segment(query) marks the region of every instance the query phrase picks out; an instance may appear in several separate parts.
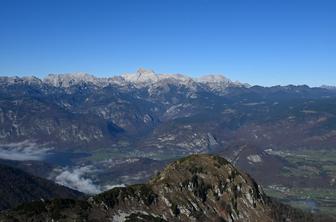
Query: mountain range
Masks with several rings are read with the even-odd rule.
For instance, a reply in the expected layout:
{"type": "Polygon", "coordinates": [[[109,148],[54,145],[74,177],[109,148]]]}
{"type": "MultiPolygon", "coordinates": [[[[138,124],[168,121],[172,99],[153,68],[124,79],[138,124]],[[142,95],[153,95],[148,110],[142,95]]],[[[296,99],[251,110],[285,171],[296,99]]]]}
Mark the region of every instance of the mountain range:
{"type": "Polygon", "coordinates": [[[223,76],[213,75],[197,78],[193,78],[180,74],[157,74],[152,70],[139,69],[136,73],[104,78],[100,78],[87,74],[52,74],[42,79],[34,77],[0,77],[0,159],[1,163],[14,166],[33,174],[87,193],[98,193],[116,185],[134,184],[145,182],[168,163],[185,156],[196,153],[213,153],[224,157],[236,166],[252,175],[264,188],[266,193],[286,203],[314,212],[335,213],[336,197],[333,191],[336,185],[336,151],[334,145],[336,141],[336,91],[333,87],[285,86],[262,87],[231,81],[223,76]]]}
{"type": "Polygon", "coordinates": [[[107,77],[98,77],[85,73],[52,74],[50,74],[44,78],[40,79],[34,76],[20,77],[15,76],[13,77],[2,77],[1,81],[4,83],[13,84],[18,84],[23,83],[40,85],[44,84],[56,87],[68,88],[74,85],[83,84],[91,84],[97,87],[104,87],[111,85],[127,86],[132,85],[136,87],[142,87],[157,84],[166,84],[173,83],[187,86],[191,88],[196,85],[206,87],[213,89],[221,90],[231,86],[238,87],[248,87],[248,84],[243,84],[237,81],[233,82],[222,75],[208,75],[197,78],[193,78],[180,74],[157,74],[152,70],[141,68],[135,73],[126,73],[119,76],[107,77]]]}

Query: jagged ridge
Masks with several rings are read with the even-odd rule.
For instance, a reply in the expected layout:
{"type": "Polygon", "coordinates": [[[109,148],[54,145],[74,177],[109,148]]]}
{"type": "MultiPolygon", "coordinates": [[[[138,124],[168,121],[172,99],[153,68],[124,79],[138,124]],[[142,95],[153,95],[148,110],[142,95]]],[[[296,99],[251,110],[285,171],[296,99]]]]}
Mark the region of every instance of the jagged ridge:
{"type": "Polygon", "coordinates": [[[205,76],[198,78],[192,78],[185,75],[179,74],[157,74],[152,70],[148,70],[141,68],[135,73],[125,74],[118,76],[103,78],[96,77],[92,75],[85,73],[52,74],[50,74],[42,80],[38,78],[33,76],[25,77],[0,77],[0,83],[4,83],[15,84],[19,83],[36,84],[40,84],[44,83],[56,87],[61,87],[66,88],[75,85],[83,83],[92,84],[99,87],[104,87],[111,84],[123,85],[132,84],[138,87],[144,86],[148,86],[160,82],[166,82],[191,86],[195,84],[199,84],[207,87],[210,89],[218,91],[219,90],[223,90],[228,87],[239,87],[248,86],[242,84],[238,82],[233,82],[227,78],[221,75],[211,75],[205,76]]]}
{"type": "Polygon", "coordinates": [[[313,221],[322,219],[281,204],[267,197],[259,186],[247,175],[234,168],[229,162],[222,158],[210,155],[193,155],[169,164],[164,170],[147,183],[120,188],[115,188],[111,190],[90,198],[86,201],[62,200],[39,202],[22,206],[12,211],[3,213],[0,217],[1,221],[9,221],[13,220],[48,221],[54,220],[63,221],[73,220],[90,221],[216,221],[313,221]]]}

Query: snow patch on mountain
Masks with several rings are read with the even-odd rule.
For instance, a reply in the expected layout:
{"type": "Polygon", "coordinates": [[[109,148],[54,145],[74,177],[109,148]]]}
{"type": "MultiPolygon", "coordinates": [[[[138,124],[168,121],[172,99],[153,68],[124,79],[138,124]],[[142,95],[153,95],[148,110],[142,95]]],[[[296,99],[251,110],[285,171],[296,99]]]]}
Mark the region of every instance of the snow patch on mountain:
{"type": "Polygon", "coordinates": [[[80,84],[90,84],[99,87],[104,87],[111,85],[123,86],[128,87],[132,85],[138,88],[149,87],[152,92],[160,91],[161,88],[169,91],[168,85],[184,86],[194,92],[199,88],[205,88],[209,90],[217,92],[225,90],[228,87],[242,87],[247,85],[242,84],[239,82],[234,82],[222,75],[209,75],[197,78],[192,78],[182,74],[158,74],[149,69],[140,68],[134,73],[126,73],[118,76],[108,77],[98,77],[85,73],[50,74],[46,77],[42,79],[33,76],[25,77],[0,77],[0,85],[3,84],[47,84],[55,87],[66,88],[80,84]]]}

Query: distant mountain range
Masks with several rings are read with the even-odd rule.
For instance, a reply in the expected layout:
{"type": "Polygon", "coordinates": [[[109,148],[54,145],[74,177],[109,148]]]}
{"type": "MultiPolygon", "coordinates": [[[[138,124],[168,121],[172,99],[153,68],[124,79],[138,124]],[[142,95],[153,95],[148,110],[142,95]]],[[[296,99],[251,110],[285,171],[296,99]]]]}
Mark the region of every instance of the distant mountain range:
{"type": "Polygon", "coordinates": [[[0,77],[2,83],[15,84],[20,84],[20,83],[41,85],[45,84],[56,87],[67,88],[79,84],[91,84],[98,87],[105,87],[109,85],[129,86],[130,84],[137,87],[142,87],[157,84],[173,83],[183,85],[190,87],[195,87],[195,85],[208,87],[217,90],[221,90],[232,86],[236,87],[249,86],[246,84],[242,84],[238,82],[233,82],[222,75],[209,75],[198,78],[193,78],[180,74],[157,74],[152,70],[148,70],[141,68],[135,73],[128,73],[118,76],[101,78],[85,73],[54,74],[50,74],[46,77],[42,79],[33,76],[23,77],[0,77]]]}
{"type": "Polygon", "coordinates": [[[234,82],[220,75],[210,75],[194,79],[180,74],[157,74],[150,70],[140,69],[135,74],[126,74],[109,78],[98,78],[88,74],[51,74],[43,79],[32,77],[0,77],[0,120],[1,124],[0,131],[0,141],[6,143],[27,141],[52,144],[51,146],[63,147],[82,146],[92,144],[101,146],[110,145],[118,135],[133,133],[139,134],[146,131],[151,130],[164,123],[171,120],[199,115],[203,112],[216,114],[218,108],[228,113],[231,104],[236,103],[240,105],[254,107],[266,102],[265,100],[291,99],[326,98],[336,94],[333,90],[322,88],[310,88],[306,86],[279,86],[267,88],[234,82]]]}
{"type": "Polygon", "coordinates": [[[134,185],[122,188],[115,188],[98,195],[91,197],[86,200],[60,199],[49,201],[40,201],[23,205],[13,210],[3,212],[0,216],[0,221],[148,221],[246,221],[258,222],[285,221],[307,222],[312,221],[329,221],[333,219],[303,212],[280,203],[266,196],[261,188],[252,178],[236,169],[226,160],[215,156],[205,155],[194,155],[174,162],[145,184],[134,185]]]}

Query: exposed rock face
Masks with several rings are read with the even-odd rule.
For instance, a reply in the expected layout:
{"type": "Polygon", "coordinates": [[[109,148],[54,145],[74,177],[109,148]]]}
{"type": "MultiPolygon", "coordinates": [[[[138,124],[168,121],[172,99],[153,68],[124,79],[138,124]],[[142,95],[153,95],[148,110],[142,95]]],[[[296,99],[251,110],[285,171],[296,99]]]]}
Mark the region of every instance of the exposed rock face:
{"type": "Polygon", "coordinates": [[[314,217],[280,204],[268,198],[252,178],[236,169],[225,159],[209,155],[193,155],[168,165],[165,169],[146,184],[142,184],[119,188],[115,188],[111,190],[90,198],[86,201],[60,200],[40,202],[24,205],[14,210],[2,213],[0,221],[110,221],[252,221],[314,221],[314,217]]]}
{"type": "Polygon", "coordinates": [[[219,93],[221,93],[225,92],[225,89],[231,87],[240,87],[249,86],[238,82],[233,82],[229,79],[221,75],[206,75],[208,76],[199,77],[201,78],[197,79],[198,82],[204,84],[208,89],[209,90],[219,93]]]}
{"type": "Polygon", "coordinates": [[[132,84],[139,87],[146,86],[160,82],[182,84],[190,87],[195,84],[199,84],[218,90],[222,90],[228,87],[240,87],[245,86],[238,82],[233,82],[225,77],[221,75],[211,75],[193,79],[187,76],[180,74],[158,74],[151,70],[141,68],[135,73],[128,73],[117,76],[105,78],[101,78],[85,73],[77,73],[55,74],[50,74],[42,80],[38,78],[33,76],[23,77],[0,77],[0,83],[17,84],[23,83],[32,84],[45,84],[56,87],[67,88],[79,84],[90,84],[94,85],[98,87],[105,87],[110,84],[123,85],[132,84]]]}
{"type": "Polygon", "coordinates": [[[8,209],[13,208],[21,204],[32,201],[36,201],[52,199],[59,198],[75,198],[80,197],[85,195],[79,192],[57,184],[53,182],[39,177],[33,176],[20,170],[3,165],[0,165],[0,210],[8,209]]]}
{"type": "Polygon", "coordinates": [[[148,70],[141,68],[134,74],[125,74],[121,76],[125,79],[125,80],[136,84],[151,83],[157,82],[159,80],[159,76],[152,70],[148,70]]]}
{"type": "Polygon", "coordinates": [[[91,83],[97,85],[102,82],[103,79],[100,79],[88,74],[84,73],[71,73],[67,74],[50,74],[45,78],[42,81],[53,86],[58,87],[62,87],[66,88],[80,83],[91,83]]]}

